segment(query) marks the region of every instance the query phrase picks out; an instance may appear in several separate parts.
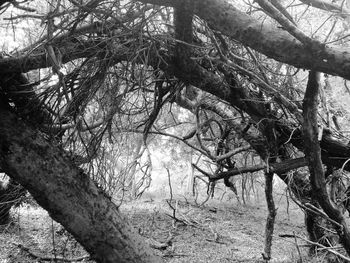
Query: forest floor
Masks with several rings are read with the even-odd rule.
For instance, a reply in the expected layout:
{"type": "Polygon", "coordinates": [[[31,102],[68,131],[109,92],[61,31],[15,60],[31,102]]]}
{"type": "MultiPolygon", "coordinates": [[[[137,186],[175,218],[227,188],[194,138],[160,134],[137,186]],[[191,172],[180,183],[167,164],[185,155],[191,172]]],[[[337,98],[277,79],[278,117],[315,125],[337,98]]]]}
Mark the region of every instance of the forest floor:
{"type": "MultiPolygon", "coordinates": [[[[175,217],[180,221],[176,222],[172,219],[173,211],[165,200],[158,201],[143,199],[122,205],[121,210],[135,227],[151,246],[156,247],[155,252],[164,258],[164,262],[175,263],[186,262],[190,263],[211,262],[262,262],[262,254],[264,246],[264,230],[267,213],[264,206],[221,203],[212,199],[203,206],[199,207],[190,202],[182,200],[177,202],[173,200],[172,205],[176,208],[175,217]],[[163,250],[158,249],[163,245],[167,244],[163,250]]],[[[25,262],[50,262],[50,258],[62,258],[67,259],[71,262],[93,262],[88,260],[87,254],[75,240],[58,224],[51,220],[47,212],[38,207],[27,206],[18,208],[13,212],[15,221],[11,225],[0,228],[0,263],[25,262]]],[[[289,209],[284,205],[278,208],[272,250],[272,262],[301,262],[300,258],[305,262],[321,262],[320,258],[312,260],[307,257],[307,249],[304,241],[291,238],[281,238],[281,234],[294,234],[306,237],[303,225],[303,216],[299,209],[289,207],[289,209]]]]}

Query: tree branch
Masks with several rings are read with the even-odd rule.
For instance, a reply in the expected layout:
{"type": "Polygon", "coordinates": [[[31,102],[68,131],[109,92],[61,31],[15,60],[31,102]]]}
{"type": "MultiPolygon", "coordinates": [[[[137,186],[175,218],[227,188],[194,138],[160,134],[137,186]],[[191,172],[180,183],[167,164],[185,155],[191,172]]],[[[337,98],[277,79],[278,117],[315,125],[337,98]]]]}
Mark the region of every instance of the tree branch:
{"type": "Polygon", "coordinates": [[[252,148],[251,147],[250,145],[246,145],[246,146],[239,147],[235,149],[231,150],[231,151],[224,154],[222,154],[218,156],[216,156],[214,160],[217,162],[221,161],[227,158],[231,158],[230,157],[244,151],[246,151],[252,148]]]}
{"type": "MultiPolygon", "coordinates": [[[[105,52],[105,42],[101,41],[102,42],[91,40],[81,40],[77,41],[76,39],[72,38],[70,39],[66,39],[63,43],[55,42],[53,45],[57,47],[59,51],[62,55],[62,63],[66,63],[72,61],[76,59],[88,57],[96,57],[103,54],[100,53],[105,52]]],[[[52,66],[50,62],[47,58],[46,52],[43,49],[42,52],[27,55],[23,55],[18,57],[11,57],[0,59],[0,65],[1,73],[8,73],[19,72],[24,73],[35,69],[44,68],[52,66]]],[[[119,54],[123,54],[122,50],[120,50],[119,54]]],[[[119,50],[114,50],[117,52],[119,50]]]]}
{"type": "Polygon", "coordinates": [[[328,2],[321,0],[300,0],[300,2],[322,10],[327,11],[335,12],[340,14],[340,16],[344,18],[349,17],[350,11],[350,10],[349,10],[343,6],[340,6],[333,3],[328,2]]]}
{"type": "Polygon", "coordinates": [[[263,259],[268,262],[271,258],[272,238],[273,238],[274,228],[275,219],[277,212],[277,208],[276,210],[275,205],[273,197],[273,173],[269,172],[265,172],[265,194],[267,205],[268,211],[268,215],[266,220],[265,233],[265,241],[264,252],[262,253],[263,259]]]}
{"type": "Polygon", "coordinates": [[[250,172],[250,173],[265,170],[267,171],[267,167],[269,171],[269,172],[278,174],[280,173],[282,174],[295,169],[306,166],[307,162],[305,158],[297,158],[278,163],[270,164],[268,165],[264,164],[246,167],[241,167],[237,168],[224,172],[219,173],[215,175],[211,175],[210,174],[209,179],[214,181],[226,178],[233,176],[250,172]]]}
{"type": "Polygon", "coordinates": [[[306,45],[311,47],[314,46],[317,48],[322,49],[323,47],[321,43],[319,41],[312,39],[306,35],[294,24],[289,20],[281,13],[280,13],[278,9],[272,5],[269,1],[265,0],[256,0],[261,7],[266,11],[268,15],[275,19],[281,26],[302,43],[306,45]]]}
{"type": "MultiPolygon", "coordinates": [[[[227,1],[221,0],[193,0],[194,7],[194,13],[207,22],[211,27],[227,36],[231,37],[265,55],[278,61],[292,65],[299,68],[304,68],[341,76],[350,80],[350,53],[346,49],[333,46],[320,47],[316,46],[311,49],[298,41],[288,33],[282,29],[263,24],[252,17],[240,11],[227,1]]],[[[175,6],[179,4],[181,0],[140,0],[140,2],[171,6],[175,6]]]]}
{"type": "Polygon", "coordinates": [[[299,238],[312,245],[314,245],[322,248],[327,250],[329,252],[341,258],[347,262],[350,262],[350,258],[343,255],[333,249],[332,249],[321,244],[316,242],[311,241],[301,236],[293,234],[294,235],[285,234],[281,234],[280,237],[285,238],[299,238]]]}

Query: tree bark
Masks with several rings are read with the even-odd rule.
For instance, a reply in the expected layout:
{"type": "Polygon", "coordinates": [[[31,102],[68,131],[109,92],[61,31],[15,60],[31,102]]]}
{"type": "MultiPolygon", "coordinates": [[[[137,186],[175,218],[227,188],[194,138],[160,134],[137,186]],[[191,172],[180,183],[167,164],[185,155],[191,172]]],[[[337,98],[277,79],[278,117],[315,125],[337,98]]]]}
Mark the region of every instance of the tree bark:
{"type": "Polygon", "coordinates": [[[63,225],[90,254],[97,262],[133,262],[137,263],[146,262],[152,263],[161,261],[158,257],[154,256],[150,249],[144,245],[143,240],[135,232],[122,215],[118,212],[118,208],[90,178],[67,158],[65,152],[49,143],[42,134],[28,126],[24,122],[8,109],[1,105],[0,112],[1,123],[0,128],[0,166],[3,170],[27,189],[41,206],[48,211],[52,218],[63,225]]]}
{"type": "Polygon", "coordinates": [[[265,172],[265,195],[267,204],[268,212],[265,229],[265,242],[264,253],[262,254],[263,258],[265,261],[269,261],[271,258],[272,238],[273,240],[274,226],[275,220],[277,213],[273,197],[273,172],[265,172]]]}

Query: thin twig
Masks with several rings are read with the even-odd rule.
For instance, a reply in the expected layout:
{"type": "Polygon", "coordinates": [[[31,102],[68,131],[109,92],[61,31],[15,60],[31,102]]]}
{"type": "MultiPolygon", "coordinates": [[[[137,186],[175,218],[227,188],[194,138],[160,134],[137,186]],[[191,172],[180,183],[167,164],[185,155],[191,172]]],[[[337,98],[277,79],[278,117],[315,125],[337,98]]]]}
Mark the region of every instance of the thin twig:
{"type": "Polygon", "coordinates": [[[297,238],[301,239],[310,244],[316,246],[320,247],[325,250],[326,250],[331,253],[343,259],[347,262],[350,262],[350,258],[343,255],[336,251],[331,248],[329,248],[319,243],[311,241],[305,238],[298,235],[292,234],[293,235],[287,234],[282,234],[278,236],[284,238],[297,238]]]}

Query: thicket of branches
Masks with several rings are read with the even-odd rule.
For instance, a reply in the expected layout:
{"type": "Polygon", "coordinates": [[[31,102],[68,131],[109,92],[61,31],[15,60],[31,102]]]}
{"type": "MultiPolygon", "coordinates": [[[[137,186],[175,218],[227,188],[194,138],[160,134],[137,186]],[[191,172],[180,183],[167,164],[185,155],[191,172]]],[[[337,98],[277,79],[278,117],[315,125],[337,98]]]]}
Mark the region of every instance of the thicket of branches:
{"type": "Polygon", "coordinates": [[[149,143],[160,135],[178,140],[209,160],[215,167],[214,172],[195,166],[208,180],[211,187],[219,180],[224,180],[225,185],[235,189],[229,178],[237,175],[263,170],[266,176],[266,196],[270,213],[267,222],[265,258],[270,259],[270,247],[275,211],[271,191],[271,183],[274,173],[289,186],[292,196],[305,211],[307,226],[311,241],[332,247],[337,241],[323,228],[331,222],[348,254],[350,253],[350,233],[339,208],[347,208],[347,180],[345,171],[349,170],[350,147],[339,114],[349,114],[339,106],[330,106],[327,97],[332,94],[332,79],[327,73],[344,77],[344,94],[349,91],[346,80],[350,78],[348,46],[348,10],[344,1],[340,3],[317,1],[247,1],[186,1],[182,0],[100,1],[53,0],[45,3],[30,1],[0,1],[3,33],[16,38],[19,43],[17,48],[6,51],[6,42],[0,59],[0,96],[2,105],[6,105],[25,122],[31,124],[56,145],[63,149],[68,157],[110,195],[122,194],[129,189],[134,197],[148,186],[152,165],[150,159],[141,168],[139,159],[147,153],[149,143]],[[237,166],[242,155],[260,158],[260,162],[241,167],[237,166]],[[339,181],[345,182],[345,186],[333,191],[333,196],[328,195],[326,186],[339,181]],[[140,182],[135,179],[136,168],[143,172],[140,182]],[[185,111],[190,117],[184,121],[179,111],[185,111]],[[325,72],[323,83],[318,72],[325,72]],[[311,70],[309,75],[303,69],[311,70]]]}

